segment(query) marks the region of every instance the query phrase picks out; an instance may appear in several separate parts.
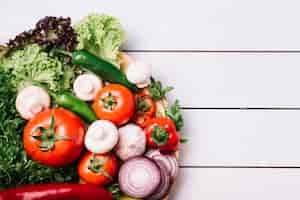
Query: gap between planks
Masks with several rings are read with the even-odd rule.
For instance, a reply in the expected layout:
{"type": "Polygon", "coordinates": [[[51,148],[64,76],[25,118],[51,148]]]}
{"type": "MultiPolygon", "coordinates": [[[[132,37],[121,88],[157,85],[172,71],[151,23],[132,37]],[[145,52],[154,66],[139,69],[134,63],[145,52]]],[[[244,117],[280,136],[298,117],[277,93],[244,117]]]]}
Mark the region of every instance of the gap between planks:
{"type": "Polygon", "coordinates": [[[290,54],[288,53],[295,54],[299,54],[300,52],[300,50],[204,50],[180,49],[176,49],[154,50],[155,49],[151,50],[131,49],[123,49],[122,51],[129,53],[231,53],[246,54],[250,53],[251,55],[252,53],[259,54],[264,54],[268,53],[275,54],[290,54]]]}
{"type": "Polygon", "coordinates": [[[208,169],[206,168],[219,169],[227,168],[232,169],[300,169],[300,166],[236,166],[232,165],[224,166],[197,166],[185,165],[181,165],[180,168],[183,169],[196,168],[196,169],[200,168],[208,169]]]}
{"type": "Polygon", "coordinates": [[[181,107],[181,109],[186,110],[300,110],[300,107],[181,107]]]}

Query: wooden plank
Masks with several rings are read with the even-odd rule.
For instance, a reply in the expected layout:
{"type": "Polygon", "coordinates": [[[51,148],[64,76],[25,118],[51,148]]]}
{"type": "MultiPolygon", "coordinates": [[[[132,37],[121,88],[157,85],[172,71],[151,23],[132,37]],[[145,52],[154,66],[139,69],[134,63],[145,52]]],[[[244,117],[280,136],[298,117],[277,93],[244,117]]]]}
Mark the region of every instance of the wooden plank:
{"type": "Polygon", "coordinates": [[[186,199],[191,200],[195,199],[216,200],[226,200],[231,199],[236,200],[240,199],[247,200],[259,199],[260,200],[266,199],[279,200],[285,199],[294,200],[298,200],[300,195],[300,169],[182,169],[178,180],[175,186],[172,190],[172,195],[170,199],[175,200],[179,200],[186,199]]]}
{"type": "Polygon", "coordinates": [[[300,167],[300,161],[299,157],[300,147],[299,143],[300,139],[300,110],[184,110],[183,113],[185,121],[185,127],[182,134],[189,139],[189,143],[181,145],[181,165],[190,166],[296,166],[300,167]]]}
{"type": "Polygon", "coordinates": [[[262,54],[244,53],[240,54],[224,53],[135,53],[131,55],[137,59],[144,60],[152,64],[154,76],[162,80],[165,84],[174,86],[176,90],[170,94],[171,100],[179,98],[183,107],[220,108],[224,107],[228,108],[235,107],[300,107],[300,92],[298,92],[300,87],[300,54],[262,54]]]}
{"type": "Polygon", "coordinates": [[[0,37],[2,41],[27,27],[40,17],[47,15],[58,15],[71,16],[76,20],[90,12],[95,11],[109,13],[119,17],[123,22],[128,33],[128,43],[126,48],[134,50],[168,50],[172,49],[187,50],[300,50],[300,28],[296,25],[300,16],[298,9],[300,5],[299,1],[290,0],[268,1],[254,0],[250,1],[230,0],[213,0],[207,1],[203,0],[193,1],[195,0],[177,1],[168,0],[162,1],[146,1],[134,0],[129,2],[125,1],[112,0],[108,1],[100,0],[91,0],[87,2],[77,1],[45,0],[41,1],[31,0],[22,1],[16,0],[1,0],[0,16],[1,32],[0,37]]]}

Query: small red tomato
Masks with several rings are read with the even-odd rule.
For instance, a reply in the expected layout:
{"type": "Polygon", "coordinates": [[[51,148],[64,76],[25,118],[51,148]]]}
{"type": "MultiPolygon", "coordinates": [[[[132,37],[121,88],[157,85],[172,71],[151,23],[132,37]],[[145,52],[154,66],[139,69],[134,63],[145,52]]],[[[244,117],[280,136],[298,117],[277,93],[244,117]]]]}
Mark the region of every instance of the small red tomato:
{"type": "Polygon", "coordinates": [[[136,111],[134,117],[133,115],[133,120],[134,122],[142,127],[146,127],[145,126],[151,118],[153,118],[154,115],[156,111],[156,105],[154,101],[149,95],[145,95],[144,93],[139,93],[141,94],[136,95],[136,104],[135,102],[136,107],[136,111]]]}
{"type": "Polygon", "coordinates": [[[52,166],[61,166],[66,165],[72,162],[78,158],[83,147],[84,136],[85,132],[84,125],[80,118],[71,112],[67,110],[60,108],[50,109],[39,113],[33,118],[28,122],[24,130],[23,141],[25,150],[32,159],[47,165],[52,166]]]}
{"type": "Polygon", "coordinates": [[[163,118],[154,118],[149,121],[146,126],[145,131],[147,139],[147,145],[151,148],[158,148],[162,151],[176,151],[178,147],[179,141],[179,136],[176,130],[176,128],[172,120],[165,118],[161,117],[163,118]]]}
{"type": "Polygon", "coordinates": [[[117,162],[116,158],[113,154],[109,153],[101,154],[95,154],[90,152],[86,152],[81,159],[78,166],[78,173],[80,177],[84,182],[92,184],[101,185],[101,186],[111,182],[117,173],[117,162]]]}
{"type": "Polygon", "coordinates": [[[117,125],[121,125],[129,121],[129,120],[132,116],[134,113],[135,106],[133,93],[130,90],[123,86],[118,84],[109,84],[100,90],[96,96],[96,97],[93,104],[93,108],[97,116],[101,119],[107,120],[111,121],[117,125]]]}

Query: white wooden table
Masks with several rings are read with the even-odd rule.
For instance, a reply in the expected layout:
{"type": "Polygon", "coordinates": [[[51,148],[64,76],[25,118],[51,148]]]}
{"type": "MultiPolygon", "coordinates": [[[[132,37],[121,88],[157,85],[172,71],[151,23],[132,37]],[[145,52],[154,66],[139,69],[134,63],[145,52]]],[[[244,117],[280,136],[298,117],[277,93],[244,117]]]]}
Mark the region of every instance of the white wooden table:
{"type": "Polygon", "coordinates": [[[156,77],[160,78],[165,84],[175,86],[176,90],[170,96],[171,101],[177,96],[182,104],[185,121],[184,134],[190,142],[182,147],[181,164],[181,172],[178,182],[173,189],[172,200],[237,200],[270,199],[274,200],[289,199],[299,199],[300,195],[300,30],[300,2],[296,0],[191,0],[179,1],[173,0],[155,1],[130,0],[126,1],[108,0],[87,0],[83,1],[51,0],[36,1],[32,0],[1,0],[0,9],[0,39],[3,41],[33,24],[38,19],[45,15],[70,16],[76,20],[92,11],[108,13],[119,17],[128,32],[128,43],[124,48],[134,56],[152,63],[156,77]]]}

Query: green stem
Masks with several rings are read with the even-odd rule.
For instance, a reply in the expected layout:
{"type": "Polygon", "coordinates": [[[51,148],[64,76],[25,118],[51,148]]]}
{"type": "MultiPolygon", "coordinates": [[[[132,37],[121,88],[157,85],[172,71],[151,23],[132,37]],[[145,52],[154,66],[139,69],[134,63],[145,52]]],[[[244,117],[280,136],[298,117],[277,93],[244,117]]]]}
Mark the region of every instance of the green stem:
{"type": "Polygon", "coordinates": [[[152,138],[155,143],[159,146],[164,145],[167,143],[168,139],[168,132],[163,128],[157,125],[153,129],[152,138]]]}
{"type": "Polygon", "coordinates": [[[55,48],[50,51],[55,54],[60,54],[65,55],[71,57],[72,57],[72,52],[70,52],[60,49],[55,48]]]}

